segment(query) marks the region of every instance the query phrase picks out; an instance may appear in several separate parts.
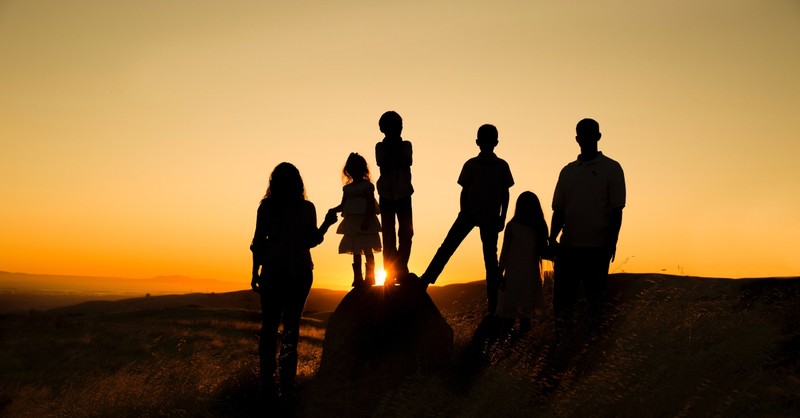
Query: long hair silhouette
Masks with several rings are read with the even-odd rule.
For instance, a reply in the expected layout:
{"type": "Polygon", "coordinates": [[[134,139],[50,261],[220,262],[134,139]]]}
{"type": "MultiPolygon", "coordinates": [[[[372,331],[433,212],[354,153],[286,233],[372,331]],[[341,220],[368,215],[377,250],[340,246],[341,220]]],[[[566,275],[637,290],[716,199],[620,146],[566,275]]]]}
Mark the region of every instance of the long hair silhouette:
{"type": "Polygon", "coordinates": [[[282,162],[276,166],[270,176],[268,187],[262,201],[269,198],[273,198],[281,200],[306,200],[306,194],[303,181],[298,169],[290,163],[286,162],[282,162]]]}

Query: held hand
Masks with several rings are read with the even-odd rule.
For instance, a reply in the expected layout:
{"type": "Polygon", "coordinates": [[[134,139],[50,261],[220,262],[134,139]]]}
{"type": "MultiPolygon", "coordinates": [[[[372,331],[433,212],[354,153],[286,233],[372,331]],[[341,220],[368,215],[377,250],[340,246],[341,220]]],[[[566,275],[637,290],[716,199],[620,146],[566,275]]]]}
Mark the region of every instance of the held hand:
{"type": "Polygon", "coordinates": [[[548,248],[547,253],[549,257],[549,259],[554,261],[557,257],[560,249],[560,245],[555,238],[551,238],[548,243],[548,248]]]}
{"type": "Polygon", "coordinates": [[[253,275],[250,285],[251,285],[252,291],[257,292],[255,293],[260,293],[260,288],[257,275],[253,275]]]}
{"type": "Polygon", "coordinates": [[[614,262],[615,258],[616,248],[615,246],[610,246],[608,249],[608,251],[610,262],[614,262]]]}
{"type": "Polygon", "coordinates": [[[499,219],[498,217],[497,231],[498,233],[503,231],[505,226],[505,222],[504,218],[500,217],[499,219]]]}
{"type": "Polygon", "coordinates": [[[335,224],[338,220],[337,213],[334,209],[330,209],[326,214],[324,220],[324,224],[328,225],[329,226],[335,224]]]}

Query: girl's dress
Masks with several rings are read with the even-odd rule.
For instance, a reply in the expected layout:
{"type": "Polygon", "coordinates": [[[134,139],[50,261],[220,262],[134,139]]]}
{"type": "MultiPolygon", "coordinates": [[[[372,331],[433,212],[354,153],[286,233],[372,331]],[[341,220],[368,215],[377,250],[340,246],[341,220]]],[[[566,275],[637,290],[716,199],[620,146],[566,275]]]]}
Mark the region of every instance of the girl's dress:
{"type": "Polygon", "coordinates": [[[377,205],[375,205],[374,190],[373,184],[367,181],[347,184],[343,188],[342,216],[343,220],[339,225],[336,232],[343,235],[339,248],[339,254],[365,254],[381,251],[381,243],[379,232],[381,227],[377,215],[377,205]],[[367,204],[374,205],[375,209],[368,219],[368,226],[365,230],[361,228],[366,212],[367,204]]]}
{"type": "Polygon", "coordinates": [[[504,271],[505,287],[499,291],[498,300],[497,315],[504,318],[531,318],[534,308],[540,309],[544,307],[541,268],[540,260],[544,249],[538,247],[533,229],[512,219],[506,227],[499,263],[505,267],[504,271]]]}

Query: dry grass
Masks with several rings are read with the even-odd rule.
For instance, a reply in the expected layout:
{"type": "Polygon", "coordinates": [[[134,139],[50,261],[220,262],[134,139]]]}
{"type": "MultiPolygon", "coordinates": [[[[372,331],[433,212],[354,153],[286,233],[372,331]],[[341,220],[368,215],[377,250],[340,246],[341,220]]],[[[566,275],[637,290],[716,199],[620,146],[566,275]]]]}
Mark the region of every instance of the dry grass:
{"type": "Polygon", "coordinates": [[[66,317],[37,314],[24,317],[4,317],[2,323],[3,341],[1,350],[3,415],[11,417],[36,417],[59,416],[81,417],[104,416],[209,416],[215,402],[230,387],[254,383],[258,365],[255,349],[258,316],[250,311],[219,311],[187,308],[164,311],[139,312],[91,317],[66,317]]]}
{"type": "MultiPolygon", "coordinates": [[[[436,375],[412,375],[392,387],[374,382],[324,382],[314,379],[324,340],[325,314],[304,318],[301,335],[298,401],[282,412],[297,416],[482,417],[486,416],[633,417],[713,416],[732,417],[771,416],[800,416],[800,280],[720,280],[681,278],[656,275],[616,275],[612,285],[617,299],[600,331],[556,339],[549,320],[540,320],[526,336],[513,332],[473,339],[486,310],[482,284],[467,284],[436,301],[454,331],[456,348],[453,364],[436,375]]],[[[251,416],[264,413],[259,395],[257,345],[258,311],[184,307],[97,315],[75,316],[36,313],[0,317],[0,417],[48,417],[251,416]]]]}

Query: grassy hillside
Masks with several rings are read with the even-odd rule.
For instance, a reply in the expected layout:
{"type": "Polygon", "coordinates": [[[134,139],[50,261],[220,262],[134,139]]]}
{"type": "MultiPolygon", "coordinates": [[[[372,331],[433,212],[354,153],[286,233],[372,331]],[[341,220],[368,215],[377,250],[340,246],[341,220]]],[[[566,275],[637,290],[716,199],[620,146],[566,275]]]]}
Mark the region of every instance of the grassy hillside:
{"type": "MultiPolygon", "coordinates": [[[[314,379],[324,336],[326,314],[343,295],[335,292],[310,303],[301,333],[299,381],[301,385],[296,401],[287,403],[282,413],[295,416],[590,416],[734,416],[800,416],[800,279],[767,279],[735,280],[625,274],[612,276],[611,290],[616,301],[600,331],[555,338],[550,321],[540,320],[526,336],[513,332],[492,336],[478,335],[485,308],[484,284],[474,283],[430,289],[430,294],[455,332],[456,351],[452,364],[435,376],[412,375],[394,388],[362,381],[370,396],[356,396],[341,389],[348,387],[314,379]]],[[[95,416],[255,416],[263,412],[258,394],[256,338],[260,316],[247,291],[228,294],[190,295],[167,302],[156,297],[116,303],[118,307],[0,316],[0,417],[95,416]]]]}

